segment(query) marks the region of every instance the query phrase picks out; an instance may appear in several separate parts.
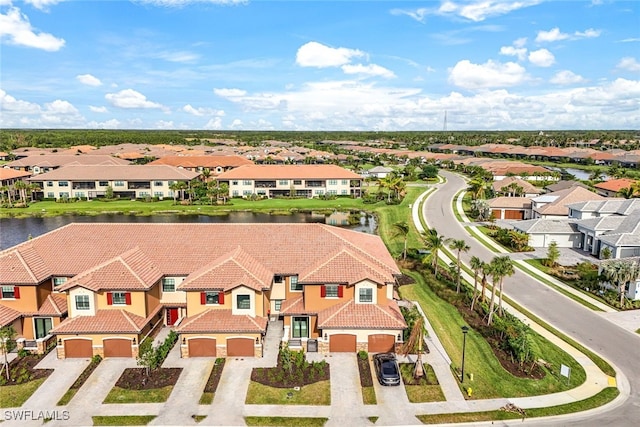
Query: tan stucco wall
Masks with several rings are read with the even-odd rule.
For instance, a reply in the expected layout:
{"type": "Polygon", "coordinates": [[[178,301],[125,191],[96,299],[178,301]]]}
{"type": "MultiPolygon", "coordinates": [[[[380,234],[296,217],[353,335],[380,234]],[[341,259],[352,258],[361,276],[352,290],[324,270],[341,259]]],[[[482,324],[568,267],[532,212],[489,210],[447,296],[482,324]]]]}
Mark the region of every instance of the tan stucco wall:
{"type": "MultiPolygon", "coordinates": [[[[102,292],[96,293],[96,301],[97,309],[124,309],[130,312],[143,317],[147,317],[146,306],[146,292],[140,291],[131,291],[131,305],[107,305],[107,294],[112,291],[104,291],[102,292]]],[[[125,293],[130,291],[121,291],[125,293]]]]}
{"type": "MultiPolygon", "coordinates": [[[[159,282],[158,282],[149,290],[145,294],[145,302],[146,314],[151,313],[160,303],[160,296],[161,292],[160,288],[161,286],[159,282]]],[[[133,304],[133,299],[132,302],[133,304]]]]}
{"type": "Polygon", "coordinates": [[[20,295],[20,299],[10,299],[4,298],[0,299],[1,304],[5,306],[13,309],[20,312],[34,312],[38,310],[37,295],[37,287],[32,285],[28,285],[24,286],[18,286],[20,295]]]}
{"type": "Polygon", "coordinates": [[[202,305],[200,297],[201,291],[190,291],[186,292],[187,312],[187,317],[191,317],[196,315],[206,310],[211,309],[231,309],[231,293],[226,293],[224,299],[224,304],[220,305],[219,304],[211,305],[202,305]]]}

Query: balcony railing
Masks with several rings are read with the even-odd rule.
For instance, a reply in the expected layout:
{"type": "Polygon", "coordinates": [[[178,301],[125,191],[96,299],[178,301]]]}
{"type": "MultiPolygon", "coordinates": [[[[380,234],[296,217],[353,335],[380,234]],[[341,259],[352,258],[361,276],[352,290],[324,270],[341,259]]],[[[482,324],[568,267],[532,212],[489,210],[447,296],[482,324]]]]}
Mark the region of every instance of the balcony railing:
{"type": "Polygon", "coordinates": [[[74,182],[72,188],[75,190],[82,190],[95,189],[96,187],[95,182],[74,182]]]}
{"type": "Polygon", "coordinates": [[[255,188],[276,188],[276,182],[274,181],[255,181],[255,188]]]}
{"type": "Polygon", "coordinates": [[[326,186],[326,182],[324,181],[307,181],[306,183],[306,187],[324,187],[326,186]]]}
{"type": "Polygon", "coordinates": [[[147,189],[151,189],[151,183],[149,182],[129,182],[127,187],[131,190],[147,189]]]}

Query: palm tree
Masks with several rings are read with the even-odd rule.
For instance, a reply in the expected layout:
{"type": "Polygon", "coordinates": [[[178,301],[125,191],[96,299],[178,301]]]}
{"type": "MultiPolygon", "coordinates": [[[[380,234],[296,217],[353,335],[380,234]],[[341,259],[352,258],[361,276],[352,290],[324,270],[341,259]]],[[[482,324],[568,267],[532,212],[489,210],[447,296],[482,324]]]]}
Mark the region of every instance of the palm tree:
{"type": "Polygon", "coordinates": [[[172,192],[174,202],[175,205],[177,201],[177,195],[180,188],[179,186],[179,182],[177,181],[173,181],[175,182],[170,183],[169,188],[172,192]]]}
{"type": "Polygon", "coordinates": [[[640,266],[636,261],[620,260],[613,260],[613,261],[601,264],[603,268],[602,273],[603,279],[615,285],[618,289],[620,296],[620,308],[623,308],[624,304],[625,292],[626,286],[629,282],[637,280],[640,276],[640,266]]]}
{"type": "Polygon", "coordinates": [[[474,199],[486,199],[486,188],[487,184],[483,179],[477,178],[473,178],[475,179],[470,180],[468,184],[469,184],[468,191],[470,191],[474,199]]]}
{"type": "Polygon", "coordinates": [[[601,181],[604,176],[604,173],[602,169],[593,169],[593,170],[590,175],[589,178],[590,181],[601,181]]]}
{"type": "Polygon", "coordinates": [[[417,348],[417,358],[413,374],[416,379],[424,376],[424,370],[422,360],[422,354],[424,346],[424,337],[426,332],[424,325],[424,318],[420,315],[415,322],[407,340],[402,346],[401,353],[406,356],[417,348]]]}
{"type": "Polygon", "coordinates": [[[500,274],[499,291],[499,299],[498,310],[500,315],[503,316],[502,300],[503,302],[503,289],[504,277],[512,276],[515,272],[512,260],[509,256],[503,256],[498,258],[500,267],[499,270],[500,274]]]}
{"type": "Polygon", "coordinates": [[[616,193],[620,196],[626,199],[630,199],[634,197],[636,192],[633,186],[629,186],[629,187],[622,188],[616,193]]]}
{"type": "Polygon", "coordinates": [[[222,197],[223,201],[223,204],[226,204],[226,199],[229,193],[229,187],[227,183],[219,183],[218,188],[218,197],[222,197]]]}
{"type": "Polygon", "coordinates": [[[404,241],[403,260],[406,260],[408,235],[410,230],[410,228],[406,222],[398,222],[393,225],[394,230],[393,237],[402,237],[404,241]]]}
{"type": "Polygon", "coordinates": [[[27,204],[26,195],[26,191],[28,187],[28,185],[25,181],[19,180],[14,183],[14,189],[18,190],[20,195],[20,199],[25,206],[27,204]]]}
{"type": "Polygon", "coordinates": [[[30,200],[31,201],[33,202],[33,193],[36,192],[40,191],[42,190],[40,186],[38,184],[34,183],[30,183],[27,187],[27,191],[29,192],[30,200]]]}
{"type": "Polygon", "coordinates": [[[423,234],[425,241],[425,245],[427,249],[431,251],[432,268],[434,269],[434,274],[437,278],[438,266],[438,251],[444,248],[446,244],[450,241],[450,239],[438,234],[437,230],[433,229],[429,229],[428,231],[423,234]]]}
{"type": "Polygon", "coordinates": [[[6,193],[7,198],[9,206],[13,205],[12,204],[12,190],[10,186],[6,185],[0,187],[0,193],[2,196],[3,203],[5,194],[6,193]]]}
{"type": "Polygon", "coordinates": [[[512,262],[509,256],[502,256],[500,257],[494,257],[489,265],[489,273],[492,277],[493,283],[490,306],[489,311],[488,324],[491,325],[494,313],[496,288],[500,289],[499,308],[500,315],[502,315],[502,294],[504,277],[513,275],[515,272],[512,262]]]}
{"type": "Polygon", "coordinates": [[[457,282],[456,293],[459,293],[460,289],[461,276],[460,271],[461,267],[460,256],[462,252],[468,252],[470,248],[467,244],[465,240],[461,239],[457,240],[453,240],[450,245],[450,249],[457,251],[457,282]]]}
{"type": "Polygon", "coordinates": [[[471,305],[471,310],[473,311],[477,294],[477,285],[479,272],[483,269],[484,262],[480,258],[476,256],[472,256],[469,264],[474,273],[474,278],[473,293],[471,305]]]}

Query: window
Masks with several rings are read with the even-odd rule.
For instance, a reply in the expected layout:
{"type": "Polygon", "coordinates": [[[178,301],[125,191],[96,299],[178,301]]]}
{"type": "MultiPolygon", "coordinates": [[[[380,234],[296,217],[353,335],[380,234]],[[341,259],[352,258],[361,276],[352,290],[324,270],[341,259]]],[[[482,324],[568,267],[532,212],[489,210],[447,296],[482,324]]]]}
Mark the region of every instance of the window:
{"type": "Polygon", "coordinates": [[[359,291],[359,302],[364,303],[369,303],[373,302],[373,289],[371,288],[360,288],[359,291]]]}
{"type": "Polygon", "coordinates": [[[60,198],[69,198],[69,192],[60,192],[60,198]]]}
{"type": "Polygon", "coordinates": [[[302,183],[302,181],[300,180],[294,180],[293,183],[295,185],[301,185],[302,183]]]}
{"type": "Polygon", "coordinates": [[[154,192],[154,197],[157,197],[162,198],[164,195],[165,194],[161,191],[159,191],[154,192]]]}
{"type": "Polygon", "coordinates": [[[232,185],[238,185],[238,182],[240,181],[232,181],[232,185]]]}
{"type": "Polygon", "coordinates": [[[344,189],[342,191],[341,189],[341,194],[343,195],[347,195],[348,193],[348,191],[344,189]]]}
{"type": "Polygon", "coordinates": [[[115,187],[124,187],[124,181],[115,181],[114,184],[115,187]]]}
{"type": "Polygon", "coordinates": [[[139,193],[139,197],[145,197],[149,196],[149,193],[146,191],[142,191],[139,193]]]}
{"type": "Polygon", "coordinates": [[[58,185],[60,186],[58,187],[68,187],[68,181],[59,181],[58,185]]]}
{"type": "Polygon", "coordinates": [[[292,317],[292,338],[308,338],[308,321],[309,321],[308,317],[292,317]]]}
{"type": "Polygon", "coordinates": [[[253,194],[252,190],[243,190],[243,196],[249,196],[253,194]]]}
{"type": "Polygon", "coordinates": [[[238,197],[239,195],[239,191],[237,190],[233,190],[232,192],[232,196],[234,197],[238,197]]]}
{"type": "Polygon", "coordinates": [[[76,310],[88,310],[90,309],[89,300],[89,296],[87,295],[76,295],[75,298],[75,304],[76,310]]]}
{"type": "Polygon", "coordinates": [[[324,194],[324,190],[315,190],[315,194],[318,195],[322,195],[324,194]]]}
{"type": "Polygon", "coordinates": [[[274,310],[278,312],[281,310],[282,300],[274,300],[274,310]]]}
{"type": "Polygon", "coordinates": [[[108,182],[109,181],[99,181],[98,185],[101,187],[107,187],[109,185],[108,182]]]}
{"type": "Polygon", "coordinates": [[[343,185],[348,185],[348,180],[342,180],[341,183],[343,185]]]}
{"type": "Polygon", "coordinates": [[[279,180],[279,185],[280,185],[284,186],[289,185],[289,181],[287,180],[279,180]]]}
{"type": "Polygon", "coordinates": [[[205,292],[205,304],[209,305],[216,304],[220,304],[220,293],[218,292],[205,292]]]}
{"type": "Polygon", "coordinates": [[[337,180],[328,180],[328,184],[331,185],[337,185],[337,180]]]}
{"type": "Polygon", "coordinates": [[[237,309],[249,309],[251,308],[250,301],[250,295],[237,295],[237,309]]]}
{"type": "Polygon", "coordinates": [[[67,279],[66,277],[54,277],[53,279],[53,283],[54,287],[56,287],[66,283],[67,279]]]}
{"type": "Polygon", "coordinates": [[[47,181],[47,187],[53,187],[53,182],[51,181],[47,181]]]}
{"type": "Polygon", "coordinates": [[[55,198],[55,193],[53,192],[47,192],[47,198],[51,198],[49,199],[55,198]]]}
{"type": "Polygon", "coordinates": [[[290,279],[290,290],[293,291],[302,291],[303,289],[301,284],[299,283],[298,282],[298,276],[291,276],[290,279]]]}
{"type": "Polygon", "coordinates": [[[19,288],[12,286],[2,286],[2,298],[5,299],[19,299],[19,291],[17,292],[15,291],[19,288]]]}
{"type": "Polygon", "coordinates": [[[249,186],[252,185],[252,181],[250,180],[243,180],[243,185],[249,186]]]}
{"type": "Polygon", "coordinates": [[[112,295],[112,304],[115,305],[126,305],[126,293],[124,292],[114,292],[110,295],[112,295]]]}
{"type": "Polygon", "coordinates": [[[338,296],[338,285],[326,285],[325,288],[325,297],[330,298],[337,298],[338,296]]]}
{"type": "Polygon", "coordinates": [[[83,198],[85,197],[85,193],[83,192],[75,192],[75,197],[78,198],[83,198]]]}
{"type": "Polygon", "coordinates": [[[163,278],[162,281],[162,288],[163,292],[175,292],[175,279],[173,278],[163,278]]]}
{"type": "Polygon", "coordinates": [[[274,283],[282,283],[283,281],[283,276],[279,275],[275,275],[277,276],[274,276],[274,283]]]}
{"type": "Polygon", "coordinates": [[[154,181],[154,186],[163,186],[163,181],[154,181]]]}
{"type": "Polygon", "coordinates": [[[52,318],[34,318],[35,330],[35,338],[38,339],[43,338],[48,335],[49,332],[52,328],[52,318]]]}
{"type": "Polygon", "coordinates": [[[328,190],[327,194],[328,193],[330,195],[337,195],[337,190],[328,190]]]}

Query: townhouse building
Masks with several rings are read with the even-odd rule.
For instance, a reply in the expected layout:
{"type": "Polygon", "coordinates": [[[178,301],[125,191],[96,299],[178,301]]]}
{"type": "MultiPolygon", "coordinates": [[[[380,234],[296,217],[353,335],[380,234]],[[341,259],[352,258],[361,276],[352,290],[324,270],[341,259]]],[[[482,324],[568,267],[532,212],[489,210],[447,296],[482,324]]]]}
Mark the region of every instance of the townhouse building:
{"type": "Polygon", "coordinates": [[[78,154],[39,154],[37,155],[30,155],[7,163],[4,167],[16,170],[29,172],[34,175],[49,172],[56,169],[67,166],[107,166],[126,165],[130,164],[128,161],[114,157],[110,155],[78,154]]]}
{"type": "Polygon", "coordinates": [[[190,171],[203,173],[207,169],[212,176],[218,175],[224,172],[243,165],[250,165],[254,163],[247,158],[237,155],[200,155],[196,156],[190,155],[184,155],[180,156],[166,156],[151,162],[147,165],[167,165],[185,169],[190,171]]]}

